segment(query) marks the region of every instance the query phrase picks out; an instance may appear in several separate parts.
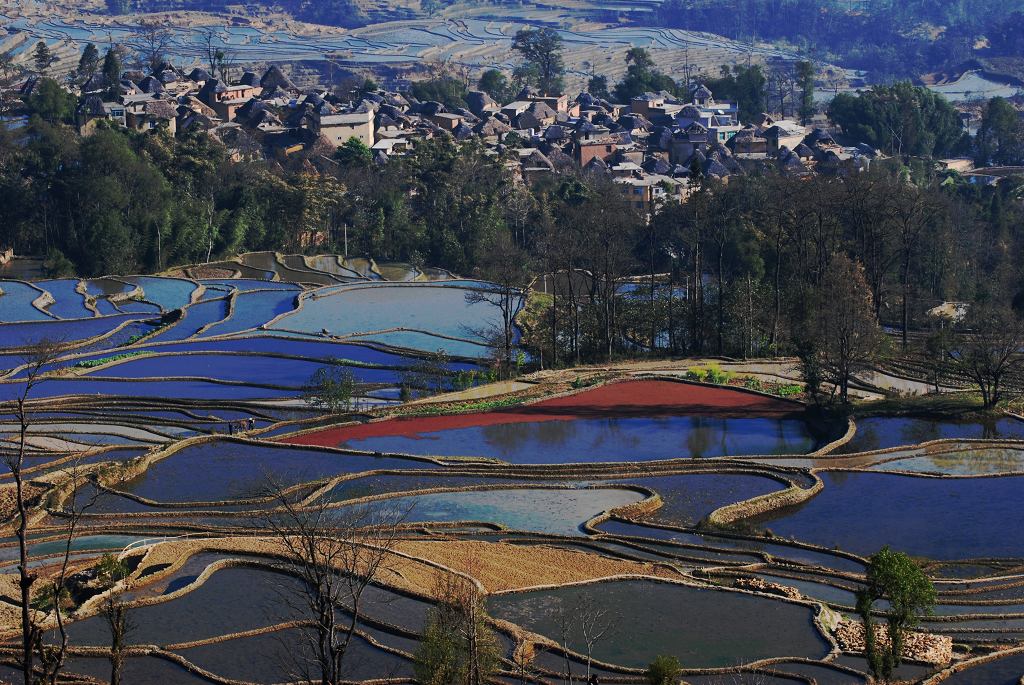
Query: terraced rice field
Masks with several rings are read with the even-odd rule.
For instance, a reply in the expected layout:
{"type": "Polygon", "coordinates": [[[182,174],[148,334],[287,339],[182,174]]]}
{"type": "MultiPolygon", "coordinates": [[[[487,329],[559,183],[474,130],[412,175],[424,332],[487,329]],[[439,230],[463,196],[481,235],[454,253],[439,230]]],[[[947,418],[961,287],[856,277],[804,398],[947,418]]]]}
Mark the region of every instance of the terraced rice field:
{"type": "MultiPolygon", "coordinates": [[[[504,5],[500,7],[480,6],[437,17],[386,22],[349,30],[309,26],[302,36],[285,30],[265,30],[248,26],[225,26],[217,38],[237,55],[240,62],[293,62],[323,59],[325,54],[335,55],[339,63],[362,67],[379,66],[402,67],[424,62],[449,62],[473,67],[514,66],[510,46],[516,31],[527,26],[546,25],[557,29],[566,45],[566,60],[572,88],[583,84],[591,68],[608,76],[611,83],[620,79],[625,69],[625,52],[632,46],[646,47],[668,74],[687,64],[695,65],[712,75],[721,65],[745,62],[748,58],[763,61],[771,59],[798,60],[797,54],[761,43],[742,43],[712,34],[669,29],[637,27],[593,23],[571,8],[504,5]]],[[[110,40],[131,41],[132,26],[126,24],[63,20],[57,17],[34,18],[16,17],[4,23],[17,32],[9,41],[17,56],[41,38],[57,52],[70,55],[76,46],[110,40]],[[29,40],[17,44],[18,35],[30,35],[29,40]]],[[[175,27],[170,54],[191,61],[199,48],[194,28],[175,27]]]]}
{"type": "MultiPolygon", "coordinates": [[[[22,354],[40,339],[60,344],[30,392],[25,469],[38,498],[29,540],[32,569],[52,574],[68,550],[72,570],[90,569],[108,551],[126,560],[130,574],[111,591],[131,608],[124,683],[292,683],[310,662],[300,580],[273,528],[286,507],[319,514],[339,531],[357,521],[399,520],[382,572],[363,595],[343,675],[349,681],[410,680],[428,615],[446,578],[472,578],[483,592],[501,657],[497,682],[554,682],[593,673],[612,682],[641,683],[645,666],[659,653],[680,658],[685,682],[867,683],[866,660],[837,643],[830,627],[836,614],[851,614],[867,557],[886,543],[919,557],[938,587],[938,606],[919,628],[954,640],[954,664],[905,663],[897,673],[907,681],[964,683],[1017,682],[1024,671],[1017,646],[1024,642],[1024,542],[1018,504],[1024,460],[1024,424],[1011,416],[989,424],[887,416],[860,419],[850,435],[844,420],[825,421],[799,403],[745,391],[684,383],[686,364],[668,364],[655,374],[630,369],[542,373],[464,394],[399,404],[399,386],[425,354],[443,348],[450,357],[439,375],[450,380],[487,366],[488,344],[471,333],[494,323],[487,305],[469,304],[465,293],[491,286],[434,270],[337,258],[259,253],[214,265],[195,265],[166,275],[0,282],[0,452],[17,452],[19,424],[14,405],[32,374],[22,354]],[[349,370],[356,383],[354,411],[328,416],[303,400],[312,374],[334,368],[349,370]],[[578,617],[596,605],[614,620],[605,638],[589,644],[578,617]],[[68,548],[67,513],[82,513],[68,548]]],[[[109,670],[109,630],[95,600],[67,608],[71,650],[65,673],[102,680],[109,670]]],[[[12,672],[16,609],[16,540],[1,538],[0,680],[12,672]]],[[[351,621],[353,607],[341,601],[335,615],[351,621]]],[[[375,533],[364,525],[354,535],[366,541],[375,533]]]]}

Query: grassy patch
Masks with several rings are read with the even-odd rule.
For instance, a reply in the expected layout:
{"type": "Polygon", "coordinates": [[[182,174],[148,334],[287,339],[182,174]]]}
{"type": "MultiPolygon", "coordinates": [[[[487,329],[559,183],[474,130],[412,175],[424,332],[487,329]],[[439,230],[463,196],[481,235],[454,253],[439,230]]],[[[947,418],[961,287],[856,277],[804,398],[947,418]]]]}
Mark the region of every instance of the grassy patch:
{"type": "Polygon", "coordinates": [[[131,358],[148,355],[148,352],[136,351],[90,360],[84,360],[75,364],[74,368],[90,369],[102,366],[111,363],[131,358]]]}

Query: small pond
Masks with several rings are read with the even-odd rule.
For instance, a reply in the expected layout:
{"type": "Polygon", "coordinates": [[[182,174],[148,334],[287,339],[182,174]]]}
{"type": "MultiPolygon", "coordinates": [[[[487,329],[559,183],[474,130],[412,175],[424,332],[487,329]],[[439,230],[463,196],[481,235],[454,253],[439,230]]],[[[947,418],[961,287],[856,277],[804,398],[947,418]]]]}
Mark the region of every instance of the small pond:
{"type": "Polygon", "coordinates": [[[1024,472],[1024,449],[1002,448],[974,448],[969,450],[918,456],[886,462],[872,467],[874,471],[903,471],[952,475],[990,475],[999,473],[1024,472]]]}
{"type": "Polygon", "coordinates": [[[1020,519],[1019,503],[1024,477],[945,479],[874,473],[829,472],[821,475],[826,488],[802,506],[765,518],[760,524],[777,535],[830,547],[834,546],[862,555],[871,555],[884,545],[914,555],[940,560],[1024,556],[1024,526],[1006,524],[1020,519]]]}
{"type": "Polygon", "coordinates": [[[645,497],[639,492],[623,489],[557,489],[524,488],[427,494],[383,500],[371,505],[391,513],[404,514],[406,522],[472,521],[496,523],[511,529],[562,535],[581,535],[580,524],[607,510],[640,501],[645,497]]]}
{"type": "MultiPolygon", "coordinates": [[[[596,645],[593,656],[603,662],[644,669],[657,655],[675,655],[687,668],[728,666],[774,656],[799,656],[819,658],[828,653],[828,645],[813,625],[811,608],[746,594],[647,581],[618,581],[497,596],[488,601],[493,616],[517,623],[557,641],[560,637],[559,616],[563,610],[571,616],[574,608],[592,601],[615,617],[607,638],[596,645]]],[[[568,645],[577,651],[586,651],[578,626],[571,626],[568,645]]]]}

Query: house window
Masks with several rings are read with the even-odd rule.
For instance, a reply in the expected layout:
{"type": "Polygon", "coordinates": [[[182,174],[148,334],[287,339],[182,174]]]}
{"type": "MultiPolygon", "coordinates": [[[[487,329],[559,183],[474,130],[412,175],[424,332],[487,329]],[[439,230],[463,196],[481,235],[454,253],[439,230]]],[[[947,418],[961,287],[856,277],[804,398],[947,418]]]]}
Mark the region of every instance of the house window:
{"type": "Polygon", "coordinates": [[[605,151],[608,152],[612,152],[612,146],[610,145],[606,145],[605,147],[605,151]]]}
{"type": "Polygon", "coordinates": [[[637,187],[633,189],[633,191],[635,195],[641,195],[643,192],[643,188],[637,187]]]}

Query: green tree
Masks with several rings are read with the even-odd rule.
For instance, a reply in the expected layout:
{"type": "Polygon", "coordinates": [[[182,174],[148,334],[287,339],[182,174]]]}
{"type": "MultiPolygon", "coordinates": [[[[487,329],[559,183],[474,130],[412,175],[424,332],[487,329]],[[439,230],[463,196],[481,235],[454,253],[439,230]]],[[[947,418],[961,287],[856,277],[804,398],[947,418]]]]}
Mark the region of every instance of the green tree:
{"type": "Polygon", "coordinates": [[[737,102],[739,108],[741,121],[747,122],[752,120],[765,109],[765,98],[767,79],[760,65],[747,66],[741,65],[734,65],[731,70],[723,65],[721,69],[721,77],[716,79],[704,79],[704,83],[713,93],[717,99],[737,102]]]}
{"type": "Polygon", "coordinates": [[[44,270],[47,275],[52,278],[68,277],[74,276],[76,269],[74,264],[57,248],[53,248],[46,254],[46,258],[44,262],[44,270]]]}
{"type": "Polygon", "coordinates": [[[856,95],[841,93],[834,98],[829,108],[829,115],[849,136],[892,154],[923,156],[940,156],[950,154],[960,142],[962,131],[959,116],[954,108],[941,96],[924,87],[916,87],[906,81],[889,86],[878,86],[856,95]]]}
{"type": "Polygon", "coordinates": [[[340,413],[350,409],[357,384],[356,377],[351,370],[335,364],[318,368],[307,384],[305,395],[306,402],[318,409],[332,413],[340,413]]]}
{"type": "Polygon", "coordinates": [[[100,56],[96,45],[89,42],[82,52],[76,72],[76,78],[80,83],[84,83],[97,73],[100,65],[100,56]]]}
{"type": "Polygon", "coordinates": [[[866,651],[872,671],[877,678],[888,680],[901,663],[903,647],[907,632],[917,625],[921,616],[930,614],[936,601],[936,592],[930,580],[917,564],[905,553],[894,551],[886,546],[870,557],[866,575],[865,587],[857,592],[857,610],[864,622],[866,651]],[[888,650],[878,643],[875,633],[875,627],[872,612],[875,602],[885,599],[890,604],[886,611],[888,632],[888,650]]]}
{"type": "Polygon", "coordinates": [[[32,113],[38,116],[48,123],[68,123],[72,121],[77,103],[77,99],[56,81],[50,78],[42,78],[26,100],[26,105],[32,113]]]}
{"type": "Polygon", "coordinates": [[[467,94],[467,89],[465,83],[455,77],[447,75],[442,75],[435,78],[414,82],[411,87],[411,93],[419,101],[436,101],[451,109],[466,107],[465,98],[467,94]]]}
{"type": "Polygon", "coordinates": [[[107,82],[110,87],[115,87],[120,80],[122,72],[122,61],[117,47],[110,47],[106,52],[103,59],[102,72],[107,82]]]}
{"type": "Polygon", "coordinates": [[[976,139],[977,151],[977,160],[980,165],[996,164],[1003,165],[1014,165],[1024,161],[1024,124],[1015,108],[1005,98],[997,97],[989,101],[984,111],[976,139]]]}
{"type": "Polygon", "coordinates": [[[563,49],[562,38],[555,30],[548,28],[522,29],[515,34],[512,49],[520,54],[524,61],[517,74],[524,80],[531,82],[542,92],[548,94],[559,94],[563,91],[565,69],[562,54],[563,49]]]}
{"type": "Polygon", "coordinates": [[[666,91],[673,93],[677,90],[677,85],[674,80],[657,70],[653,60],[648,51],[643,48],[635,47],[628,50],[626,55],[627,69],[624,79],[615,88],[614,96],[618,102],[629,103],[633,98],[646,92],[655,92],[666,91]]]}
{"type": "Polygon", "coordinates": [[[298,205],[299,232],[290,234],[289,239],[295,247],[305,243],[318,243],[324,237],[330,242],[337,217],[344,204],[345,186],[333,177],[311,173],[301,173],[291,185],[298,205]]]}
{"type": "Polygon", "coordinates": [[[145,264],[156,233],[165,226],[171,211],[170,192],[165,178],[152,160],[138,154],[132,146],[133,141],[157,140],[158,136],[132,136],[128,132],[111,128],[100,128],[87,138],[72,138],[74,145],[67,145],[68,130],[49,126],[40,120],[33,127],[37,137],[30,145],[30,164],[37,170],[39,182],[49,183],[49,188],[40,193],[39,217],[47,227],[50,221],[58,222],[59,228],[47,228],[60,236],[60,247],[78,267],[80,275],[137,271],[145,264]]]}
{"type": "Polygon", "coordinates": [[[461,577],[446,574],[438,583],[434,593],[439,601],[429,612],[423,638],[415,655],[414,671],[417,681],[424,685],[482,685],[498,669],[500,662],[500,645],[493,631],[487,624],[487,616],[483,596],[474,583],[461,577]]]}
{"type": "Polygon", "coordinates": [[[497,69],[487,69],[481,76],[478,82],[478,89],[486,93],[499,104],[504,104],[508,102],[513,98],[515,94],[507,78],[503,72],[497,69]]]}
{"type": "Polygon", "coordinates": [[[360,140],[353,136],[348,139],[343,145],[339,147],[335,157],[343,167],[350,168],[365,168],[372,163],[373,157],[371,149],[360,140]]]}
{"type": "Polygon", "coordinates": [[[800,61],[795,64],[796,77],[797,83],[800,89],[800,103],[798,113],[802,122],[806,124],[814,114],[815,109],[814,100],[815,76],[815,69],[813,63],[809,61],[800,61]]]}
{"type": "Polygon", "coordinates": [[[611,99],[611,94],[609,90],[608,81],[607,77],[603,75],[594,75],[589,78],[587,85],[587,92],[591,95],[596,98],[607,100],[611,99]]]}
{"type": "Polygon", "coordinates": [[[645,676],[649,685],[675,685],[679,680],[682,669],[681,664],[675,656],[658,655],[648,667],[645,676]]]}
{"type": "Polygon", "coordinates": [[[44,41],[40,40],[35,45],[32,55],[32,60],[35,67],[38,72],[44,72],[55,62],[55,57],[52,52],[44,41]]]}
{"type": "Polygon", "coordinates": [[[380,88],[378,83],[371,77],[366,77],[363,82],[359,89],[359,93],[362,94],[372,93],[378,91],[380,88]]]}

